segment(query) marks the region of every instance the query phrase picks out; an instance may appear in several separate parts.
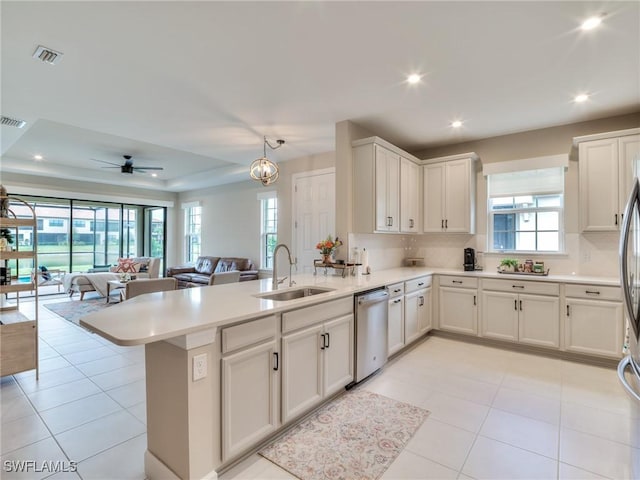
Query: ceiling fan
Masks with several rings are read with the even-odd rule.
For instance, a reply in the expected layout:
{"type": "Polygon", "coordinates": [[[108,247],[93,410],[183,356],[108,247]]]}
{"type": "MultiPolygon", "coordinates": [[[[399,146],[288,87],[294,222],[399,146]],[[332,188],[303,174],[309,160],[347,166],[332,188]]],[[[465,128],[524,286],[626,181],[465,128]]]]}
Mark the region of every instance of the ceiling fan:
{"type": "Polygon", "coordinates": [[[132,155],[123,155],[125,162],[124,164],[119,164],[102,160],[94,159],[92,157],[92,160],[103,163],[108,164],[113,166],[101,168],[120,168],[121,173],[132,174],[135,172],[146,172],[150,170],[163,170],[163,167],[153,167],[147,166],[135,167],[133,164],[132,155]]]}

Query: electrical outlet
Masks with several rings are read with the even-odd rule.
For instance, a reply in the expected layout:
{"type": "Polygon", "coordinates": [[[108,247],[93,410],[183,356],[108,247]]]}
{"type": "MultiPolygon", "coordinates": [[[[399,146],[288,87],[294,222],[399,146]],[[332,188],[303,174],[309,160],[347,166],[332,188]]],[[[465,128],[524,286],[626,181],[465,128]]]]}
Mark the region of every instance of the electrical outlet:
{"type": "Polygon", "coordinates": [[[192,368],[193,374],[192,374],[194,382],[207,376],[207,354],[205,353],[203,354],[195,355],[193,358],[193,363],[192,368]]]}

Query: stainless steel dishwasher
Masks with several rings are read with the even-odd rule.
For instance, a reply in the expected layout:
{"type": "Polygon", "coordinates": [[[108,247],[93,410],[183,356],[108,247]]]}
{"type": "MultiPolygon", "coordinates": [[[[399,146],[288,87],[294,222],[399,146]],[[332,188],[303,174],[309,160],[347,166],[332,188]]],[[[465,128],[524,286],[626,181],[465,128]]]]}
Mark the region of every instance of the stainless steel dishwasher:
{"type": "Polygon", "coordinates": [[[388,340],[388,299],[389,295],[385,288],[381,288],[360,293],[354,296],[354,307],[356,319],[355,323],[356,327],[356,370],[355,383],[358,383],[382,367],[387,360],[388,340]]]}

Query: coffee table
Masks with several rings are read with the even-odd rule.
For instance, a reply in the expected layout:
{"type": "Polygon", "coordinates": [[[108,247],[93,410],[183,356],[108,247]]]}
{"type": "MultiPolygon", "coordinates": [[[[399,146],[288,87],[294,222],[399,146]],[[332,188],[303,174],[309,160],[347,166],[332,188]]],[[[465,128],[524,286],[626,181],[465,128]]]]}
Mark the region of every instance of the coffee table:
{"type": "MultiPolygon", "coordinates": [[[[107,287],[106,304],[110,303],[110,294],[112,291],[120,289],[121,290],[125,288],[127,283],[126,281],[115,280],[111,280],[107,282],[107,287]]],[[[120,298],[122,299],[122,291],[120,294],[120,298]]]]}

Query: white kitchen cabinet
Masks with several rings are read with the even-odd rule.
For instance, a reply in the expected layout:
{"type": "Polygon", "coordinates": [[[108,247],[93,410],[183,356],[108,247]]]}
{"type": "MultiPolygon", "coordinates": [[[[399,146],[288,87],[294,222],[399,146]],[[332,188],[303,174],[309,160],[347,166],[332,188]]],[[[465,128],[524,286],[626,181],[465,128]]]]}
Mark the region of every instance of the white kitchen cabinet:
{"type": "Polygon", "coordinates": [[[423,167],[423,232],[475,233],[475,160],[477,156],[473,153],[429,160],[423,167]]]}
{"type": "Polygon", "coordinates": [[[223,462],[245,451],[253,445],[276,430],[279,425],[278,413],[279,407],[279,356],[276,340],[276,322],[274,316],[223,330],[223,356],[221,362],[222,408],[222,452],[223,462]],[[255,346],[256,341],[261,342],[255,346]]]}
{"type": "Polygon", "coordinates": [[[403,348],[405,344],[404,307],[404,283],[397,283],[386,287],[389,294],[388,307],[388,355],[390,356],[403,348]]]}
{"type": "Polygon", "coordinates": [[[478,335],[478,279],[474,277],[440,275],[439,279],[438,302],[438,321],[439,329],[465,334],[478,335]]]}
{"type": "Polygon", "coordinates": [[[559,285],[553,283],[510,280],[484,279],[482,287],[482,309],[480,334],[484,337],[510,341],[551,348],[559,348],[560,340],[559,285]]]}
{"type": "Polygon", "coordinates": [[[623,305],[621,301],[621,292],[619,287],[608,287],[589,285],[574,285],[566,287],[564,337],[564,348],[568,351],[615,358],[621,358],[624,333],[624,326],[623,305]]]}
{"type": "Polygon", "coordinates": [[[585,232],[596,231],[617,231],[620,227],[634,172],[638,172],[638,164],[640,160],[640,134],[624,135],[620,136],[620,132],[612,132],[617,135],[601,139],[605,134],[575,138],[573,142],[578,144],[579,156],[579,188],[580,222],[581,231],[585,232]],[[589,141],[593,136],[598,138],[589,141]]]}
{"type": "Polygon", "coordinates": [[[421,180],[420,171],[420,166],[403,156],[400,160],[400,232],[407,233],[421,233],[421,225],[420,206],[422,202],[420,194],[420,184],[421,180]]]}
{"type": "Polygon", "coordinates": [[[305,413],[327,397],[353,381],[354,367],[354,338],[353,297],[347,298],[297,310],[283,314],[282,359],[282,421],[287,422],[305,413]]]}
{"type": "Polygon", "coordinates": [[[414,172],[418,166],[419,160],[391,144],[377,137],[371,137],[353,142],[353,230],[358,233],[400,233],[420,232],[419,211],[421,199],[420,188],[420,178],[414,172]]]}
{"type": "Polygon", "coordinates": [[[404,303],[405,331],[404,330],[405,342],[407,344],[412,342],[428,331],[431,327],[431,314],[430,289],[422,289],[405,295],[404,303]]]}

